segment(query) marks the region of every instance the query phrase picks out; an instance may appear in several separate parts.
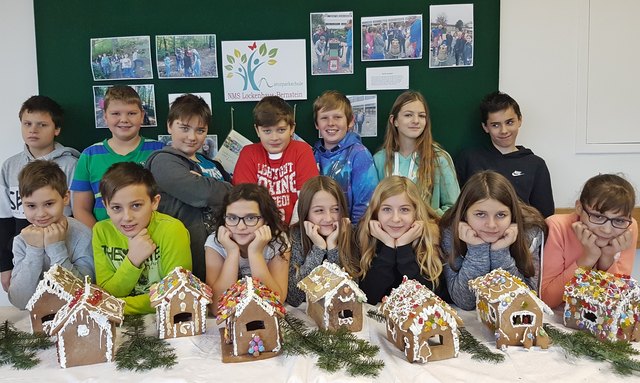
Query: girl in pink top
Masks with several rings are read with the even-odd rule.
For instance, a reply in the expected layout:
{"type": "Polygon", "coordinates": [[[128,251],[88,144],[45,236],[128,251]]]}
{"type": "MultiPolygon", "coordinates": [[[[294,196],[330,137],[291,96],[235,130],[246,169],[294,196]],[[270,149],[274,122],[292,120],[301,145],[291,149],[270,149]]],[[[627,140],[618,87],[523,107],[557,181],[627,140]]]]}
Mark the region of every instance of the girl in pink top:
{"type": "Polygon", "coordinates": [[[576,203],[576,212],[569,214],[557,214],[547,218],[549,233],[548,239],[544,248],[541,297],[551,308],[561,304],[565,285],[573,276],[577,267],[602,270],[612,273],[629,275],[632,271],[638,234],[637,221],[630,216],[635,204],[635,191],[631,184],[620,176],[612,174],[601,174],[588,180],[585,184],[579,199],[576,203]]]}

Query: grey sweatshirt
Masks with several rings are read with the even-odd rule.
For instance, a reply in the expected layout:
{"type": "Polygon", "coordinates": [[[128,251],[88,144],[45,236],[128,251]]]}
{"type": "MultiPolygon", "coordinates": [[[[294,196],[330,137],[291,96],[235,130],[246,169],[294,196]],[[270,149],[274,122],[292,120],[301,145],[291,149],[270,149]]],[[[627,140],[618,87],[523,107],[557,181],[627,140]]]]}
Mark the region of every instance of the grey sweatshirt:
{"type": "MultiPolygon", "coordinates": [[[[13,237],[19,234],[21,230],[29,224],[25,218],[20,197],[18,191],[18,174],[26,164],[36,159],[29,151],[25,143],[23,151],[9,158],[3,163],[0,175],[0,271],[11,270],[13,256],[11,252],[13,237]]],[[[50,153],[37,159],[50,160],[58,164],[65,174],[70,185],[80,153],[75,149],[55,143],[54,150],[50,153]]],[[[66,216],[71,216],[71,206],[66,206],[64,212],[66,216]]]]}
{"type": "Polygon", "coordinates": [[[57,264],[71,271],[77,276],[81,278],[88,274],[95,282],[95,272],[91,241],[92,233],[90,229],[76,219],[68,217],[68,226],[66,240],[57,242],[43,248],[39,248],[28,245],[20,235],[16,236],[13,242],[14,266],[12,271],[11,282],[8,293],[8,298],[13,305],[20,309],[24,309],[29,300],[35,291],[44,271],[48,270],[53,264],[57,264]]]}
{"type": "Polygon", "coordinates": [[[322,264],[325,259],[330,262],[335,264],[339,264],[339,255],[337,247],[330,250],[326,250],[313,245],[311,250],[307,254],[303,254],[302,233],[297,225],[290,229],[290,237],[292,242],[291,256],[288,283],[288,290],[286,302],[295,307],[299,306],[306,298],[305,293],[297,287],[298,282],[310,274],[313,269],[322,264]]]}
{"type": "Polygon", "coordinates": [[[441,245],[445,258],[444,265],[444,272],[450,296],[455,305],[465,310],[475,310],[476,300],[475,294],[468,287],[468,281],[487,274],[494,269],[501,268],[523,280],[532,290],[538,291],[539,266],[540,262],[540,250],[543,239],[543,234],[539,227],[526,232],[528,244],[533,247],[531,252],[536,273],[533,277],[525,278],[518,269],[514,259],[510,254],[509,247],[493,251],[489,242],[478,245],[467,245],[467,253],[464,257],[456,254],[455,263],[456,272],[449,264],[448,259],[453,249],[452,232],[449,228],[442,231],[441,245]]]}

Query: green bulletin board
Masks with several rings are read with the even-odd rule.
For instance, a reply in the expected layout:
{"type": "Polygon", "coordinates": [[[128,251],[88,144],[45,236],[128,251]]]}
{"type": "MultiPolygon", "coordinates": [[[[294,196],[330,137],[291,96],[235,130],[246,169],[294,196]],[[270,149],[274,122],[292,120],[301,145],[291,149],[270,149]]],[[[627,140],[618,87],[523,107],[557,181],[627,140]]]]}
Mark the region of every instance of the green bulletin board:
{"type": "Polygon", "coordinates": [[[80,150],[111,135],[108,129],[95,129],[92,87],[96,85],[129,84],[154,84],[158,127],[142,129],[142,135],[152,139],[166,132],[166,118],[168,110],[168,93],[211,92],[214,117],[208,134],[217,134],[219,146],[231,128],[230,108],[234,107],[234,129],[256,142],[251,113],[256,102],[224,103],[221,54],[221,42],[228,40],[303,39],[307,41],[306,61],[299,64],[307,67],[308,99],[288,102],[297,107],[297,133],[312,145],[318,136],[313,124],[312,109],[313,100],[325,90],[335,89],[349,95],[377,94],[378,108],[378,137],[363,137],[363,142],[374,153],[382,143],[388,113],[394,100],[403,90],[367,91],[365,83],[365,67],[409,66],[410,88],[421,91],[429,103],[434,138],[454,156],[462,149],[488,139],[480,127],[478,105],[484,95],[498,88],[500,0],[464,1],[439,1],[433,2],[410,0],[392,2],[375,0],[354,2],[325,0],[294,1],[282,0],[224,2],[220,1],[117,0],[103,1],[69,0],[34,0],[39,91],[59,102],[65,110],[65,125],[59,138],[62,143],[80,150]],[[151,36],[151,57],[155,61],[155,35],[184,35],[188,34],[215,34],[218,54],[218,79],[158,79],[154,61],[152,80],[93,81],[90,62],[90,38],[128,36],[151,36]],[[474,67],[429,69],[429,5],[474,3],[474,67]],[[423,14],[423,58],[419,60],[361,62],[359,55],[361,44],[360,17],[423,14]],[[354,75],[310,76],[310,13],[354,11],[353,49],[354,55],[354,75]]]}

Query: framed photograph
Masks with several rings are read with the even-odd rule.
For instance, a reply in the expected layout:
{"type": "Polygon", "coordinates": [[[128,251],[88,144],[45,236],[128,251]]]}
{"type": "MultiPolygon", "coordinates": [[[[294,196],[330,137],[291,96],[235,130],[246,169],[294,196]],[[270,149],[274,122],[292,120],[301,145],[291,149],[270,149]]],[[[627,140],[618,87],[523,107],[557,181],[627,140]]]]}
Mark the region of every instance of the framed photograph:
{"type": "Polygon", "coordinates": [[[347,95],[346,97],[349,99],[353,110],[354,120],[354,125],[353,130],[362,137],[377,137],[377,95],[347,95]]]}
{"type": "MultiPolygon", "coordinates": [[[[137,85],[127,84],[130,86],[137,92],[141,99],[145,115],[142,127],[153,127],[157,126],[156,109],[154,85],[152,84],[135,84],[137,85]]],[[[107,127],[104,117],[104,98],[107,91],[111,86],[93,86],[94,106],[94,111],[96,128],[107,128],[107,127]]]]}
{"type": "Polygon", "coordinates": [[[153,74],[151,69],[150,36],[133,36],[131,37],[122,37],[92,38],[90,41],[90,57],[93,76],[94,81],[118,80],[141,79],[153,79],[153,74]]]}
{"type": "Polygon", "coordinates": [[[473,9],[473,4],[456,4],[452,5],[434,5],[430,6],[430,39],[429,68],[464,67],[468,67],[473,66],[474,38],[473,9]]]}
{"type": "MultiPolygon", "coordinates": [[[[218,151],[218,140],[217,135],[207,135],[204,143],[202,147],[198,152],[202,153],[212,159],[217,155],[218,151]]],[[[163,142],[167,146],[172,146],[172,140],[171,135],[167,134],[157,136],[158,141],[163,142]]]]}
{"type": "Polygon", "coordinates": [[[156,36],[156,66],[159,79],[184,78],[218,78],[217,61],[216,34],[203,34],[201,35],[164,35],[156,36]]]}
{"type": "Polygon", "coordinates": [[[422,14],[417,14],[413,15],[382,16],[374,17],[361,17],[361,61],[367,61],[395,60],[414,59],[421,59],[423,42],[422,35],[422,14]]]}
{"type": "Polygon", "coordinates": [[[310,48],[311,56],[311,74],[313,75],[353,74],[353,12],[331,12],[329,13],[310,13],[310,26],[311,44],[310,48]]]}

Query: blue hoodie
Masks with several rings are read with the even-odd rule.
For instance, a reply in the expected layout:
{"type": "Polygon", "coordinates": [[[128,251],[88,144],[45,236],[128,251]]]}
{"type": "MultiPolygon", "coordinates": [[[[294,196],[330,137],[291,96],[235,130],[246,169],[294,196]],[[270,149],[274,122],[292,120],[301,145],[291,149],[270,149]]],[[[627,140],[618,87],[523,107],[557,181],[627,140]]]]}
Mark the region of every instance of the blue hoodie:
{"type": "Polygon", "coordinates": [[[371,153],[362,143],[359,135],[353,131],[349,131],[336,147],[330,150],[325,149],[322,139],[318,140],[313,147],[315,159],[319,166],[320,174],[331,177],[340,185],[347,199],[350,219],[354,225],[358,223],[360,219],[364,214],[374,190],[379,180],[371,153]]]}

